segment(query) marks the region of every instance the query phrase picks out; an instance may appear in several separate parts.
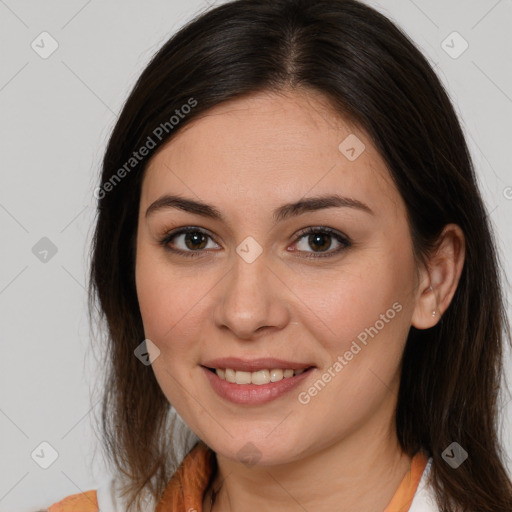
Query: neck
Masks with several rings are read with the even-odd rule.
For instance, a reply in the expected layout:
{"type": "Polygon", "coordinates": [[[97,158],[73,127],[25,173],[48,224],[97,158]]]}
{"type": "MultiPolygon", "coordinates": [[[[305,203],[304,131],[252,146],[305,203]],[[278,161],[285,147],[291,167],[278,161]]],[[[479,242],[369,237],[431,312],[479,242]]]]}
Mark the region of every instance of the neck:
{"type": "Polygon", "coordinates": [[[209,492],[205,494],[204,511],[227,512],[238,510],[249,512],[272,510],[291,512],[301,508],[318,512],[346,511],[373,512],[386,508],[404,477],[410,469],[411,457],[401,451],[396,436],[393,417],[383,427],[382,416],[339,441],[328,444],[320,449],[297,460],[285,464],[262,467],[258,466],[248,467],[217,454],[218,469],[209,492]],[[212,487],[218,492],[212,510],[210,503],[212,487]]]}

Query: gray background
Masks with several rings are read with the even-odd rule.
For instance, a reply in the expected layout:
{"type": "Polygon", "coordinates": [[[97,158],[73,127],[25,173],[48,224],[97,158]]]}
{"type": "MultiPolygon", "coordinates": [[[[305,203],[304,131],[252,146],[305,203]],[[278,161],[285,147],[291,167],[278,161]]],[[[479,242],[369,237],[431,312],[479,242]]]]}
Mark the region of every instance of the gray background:
{"type": "MultiPolygon", "coordinates": [[[[0,360],[0,510],[24,512],[48,505],[69,494],[95,488],[108,477],[91,427],[92,413],[100,411],[92,391],[97,380],[98,363],[90,347],[85,287],[95,200],[93,196],[105,143],[125,98],[149,58],[180,25],[212,3],[201,0],[100,1],[96,0],[48,1],[0,0],[0,134],[1,146],[0,227],[2,235],[0,275],[0,325],[2,356],[0,360]],[[59,454],[49,469],[42,469],[30,456],[35,449],[48,463],[51,452],[39,443],[47,441],[59,454]],[[59,46],[47,59],[39,55],[51,49],[52,40],[40,33],[47,31],[59,46]],[[48,241],[39,241],[46,236],[58,251],[53,255],[48,241]]],[[[492,222],[495,226],[506,273],[510,275],[512,180],[510,157],[512,98],[511,47],[512,0],[384,0],[370,3],[402,26],[432,62],[449,92],[464,125],[492,222]],[[459,56],[465,42],[451,34],[456,30],[470,46],[459,56]]],[[[510,461],[512,453],[512,402],[503,403],[502,436],[510,461]]],[[[510,354],[505,362],[510,373],[510,354]]]]}

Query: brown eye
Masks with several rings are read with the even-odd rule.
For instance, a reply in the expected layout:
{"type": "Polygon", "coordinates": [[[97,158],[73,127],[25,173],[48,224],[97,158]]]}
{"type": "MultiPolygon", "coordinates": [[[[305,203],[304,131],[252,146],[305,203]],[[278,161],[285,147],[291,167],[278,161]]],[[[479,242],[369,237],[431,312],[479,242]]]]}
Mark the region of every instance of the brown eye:
{"type": "Polygon", "coordinates": [[[310,253],[305,256],[307,257],[323,257],[332,256],[340,252],[351,245],[348,238],[330,228],[319,228],[308,228],[300,233],[296,240],[296,244],[299,252],[310,253]],[[328,250],[332,247],[333,243],[337,245],[335,249],[330,251],[328,250]],[[308,248],[314,249],[311,252],[308,248]]]}
{"type": "Polygon", "coordinates": [[[323,252],[329,249],[331,245],[332,239],[331,235],[323,233],[316,233],[308,236],[308,242],[311,248],[316,248],[320,251],[323,252]]]}
{"type": "MultiPolygon", "coordinates": [[[[204,249],[213,247],[207,247],[209,239],[213,239],[210,235],[200,229],[192,227],[187,227],[168,234],[160,241],[161,245],[167,250],[187,256],[200,256],[204,249]]],[[[219,248],[215,243],[213,248],[219,248]]]]}
{"type": "Polygon", "coordinates": [[[206,245],[205,241],[207,237],[203,233],[199,232],[190,232],[184,234],[184,240],[185,244],[188,248],[192,250],[203,249],[206,245]]]}

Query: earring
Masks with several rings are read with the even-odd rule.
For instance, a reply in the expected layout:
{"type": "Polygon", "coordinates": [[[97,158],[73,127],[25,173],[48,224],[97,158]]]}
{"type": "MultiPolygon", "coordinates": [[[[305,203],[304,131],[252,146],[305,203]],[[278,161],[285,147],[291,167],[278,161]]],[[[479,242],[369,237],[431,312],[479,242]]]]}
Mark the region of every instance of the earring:
{"type": "MultiPolygon", "coordinates": [[[[433,310],[432,315],[432,317],[435,317],[436,315],[436,310],[433,310]]],[[[432,285],[430,285],[430,290],[433,292],[434,291],[432,285]]]]}

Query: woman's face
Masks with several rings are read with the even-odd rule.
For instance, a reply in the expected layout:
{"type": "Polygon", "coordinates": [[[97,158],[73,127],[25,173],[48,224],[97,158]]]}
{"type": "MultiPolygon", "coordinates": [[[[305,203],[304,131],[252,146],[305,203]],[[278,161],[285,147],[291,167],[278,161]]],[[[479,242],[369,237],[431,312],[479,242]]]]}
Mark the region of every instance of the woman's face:
{"type": "Polygon", "coordinates": [[[218,453],[233,460],[258,459],[262,465],[288,462],[311,455],[334,444],[392,430],[400,372],[400,362],[416,302],[417,274],[404,204],[382,160],[366,134],[336,116],[321,96],[311,92],[290,92],[286,94],[265,93],[221,104],[190,124],[152,158],[142,185],[137,239],[136,282],[145,335],[160,351],[152,366],[163,392],[189,427],[218,453]],[[308,369],[295,377],[281,370],[308,369]],[[214,366],[221,369],[221,377],[205,368],[214,366]],[[181,233],[181,229],[192,226],[192,233],[181,233]],[[179,204],[170,195],[189,202],[179,204]]]}

